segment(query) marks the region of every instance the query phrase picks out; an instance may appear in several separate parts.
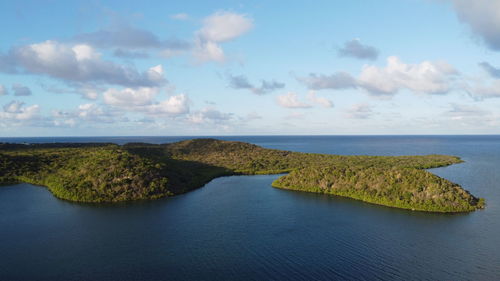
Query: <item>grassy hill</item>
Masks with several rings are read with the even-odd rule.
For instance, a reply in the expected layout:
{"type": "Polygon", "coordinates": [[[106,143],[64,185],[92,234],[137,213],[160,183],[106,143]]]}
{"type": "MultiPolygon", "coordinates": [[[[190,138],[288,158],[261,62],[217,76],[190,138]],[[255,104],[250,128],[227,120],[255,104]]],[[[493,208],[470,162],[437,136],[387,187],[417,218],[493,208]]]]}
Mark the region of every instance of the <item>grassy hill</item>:
{"type": "Polygon", "coordinates": [[[169,144],[156,145],[141,143],[132,143],[121,146],[110,144],[40,144],[34,145],[0,144],[0,183],[26,182],[46,186],[56,196],[63,199],[82,202],[111,202],[159,198],[184,193],[199,187],[219,176],[241,174],[265,174],[290,173],[273,182],[273,186],[286,189],[338,195],[383,205],[414,210],[441,212],[460,212],[471,211],[484,207],[484,200],[475,197],[457,185],[423,170],[462,162],[458,157],[441,155],[415,156],[345,156],[291,152],[264,148],[248,143],[223,141],[211,139],[195,139],[169,144]]]}

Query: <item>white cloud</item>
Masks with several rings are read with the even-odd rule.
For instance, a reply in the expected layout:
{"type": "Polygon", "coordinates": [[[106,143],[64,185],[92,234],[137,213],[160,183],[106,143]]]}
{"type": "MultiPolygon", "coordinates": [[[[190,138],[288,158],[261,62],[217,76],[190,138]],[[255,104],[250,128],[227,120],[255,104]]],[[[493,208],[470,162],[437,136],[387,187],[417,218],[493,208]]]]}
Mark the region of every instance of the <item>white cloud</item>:
{"type": "Polygon", "coordinates": [[[90,45],[82,44],[71,45],[49,40],[42,42],[13,48],[7,56],[0,57],[0,60],[3,60],[13,68],[30,73],[46,75],[69,82],[86,82],[112,84],[133,87],[150,87],[163,85],[167,81],[162,77],[154,76],[152,80],[150,72],[140,73],[132,67],[120,65],[113,62],[101,59],[101,55],[90,45]]]}
{"type": "Polygon", "coordinates": [[[231,40],[245,33],[250,30],[253,26],[253,20],[248,17],[248,16],[231,12],[223,11],[219,11],[205,18],[203,22],[203,27],[199,31],[198,35],[204,40],[214,42],[223,42],[231,40]]]}
{"type": "Polygon", "coordinates": [[[299,101],[297,94],[293,93],[294,92],[289,92],[289,93],[282,95],[281,95],[277,97],[277,101],[278,105],[279,105],[286,108],[308,108],[313,107],[309,104],[305,103],[301,101],[299,101]]]}
{"type": "Polygon", "coordinates": [[[148,114],[155,115],[167,114],[168,115],[173,115],[175,116],[189,113],[190,109],[190,101],[188,97],[184,94],[177,95],[171,96],[167,99],[158,103],[147,106],[145,110],[148,114]]]}
{"type": "Polygon", "coordinates": [[[395,94],[401,90],[406,89],[416,93],[437,94],[445,94],[451,90],[455,79],[459,74],[451,65],[443,61],[434,62],[426,61],[416,64],[409,64],[402,62],[397,56],[389,56],[385,67],[380,67],[373,65],[364,65],[360,74],[357,79],[345,72],[340,72],[330,75],[315,74],[313,73],[306,77],[298,77],[297,80],[313,90],[332,89],[362,88],[374,95],[386,95],[390,96],[395,94]]]}
{"type": "Polygon", "coordinates": [[[246,15],[225,11],[219,11],[209,16],[204,19],[202,28],[195,33],[194,55],[198,62],[214,61],[221,62],[225,60],[224,52],[220,44],[234,39],[249,31],[253,26],[253,20],[246,15]]]}
{"type": "Polygon", "coordinates": [[[150,105],[158,92],[157,88],[142,87],[137,89],[131,88],[126,88],[119,90],[120,89],[111,88],[104,92],[103,96],[104,98],[104,102],[109,105],[121,107],[130,107],[150,105]]]}
{"type": "Polygon", "coordinates": [[[493,50],[500,51],[500,1],[494,0],[476,0],[472,1],[468,0],[452,0],[456,12],[459,19],[470,26],[471,30],[481,38],[487,45],[487,46],[493,50]]]}
{"type": "Polygon", "coordinates": [[[16,101],[11,101],[11,102],[3,106],[3,110],[0,114],[0,121],[3,123],[13,122],[16,123],[20,121],[30,121],[39,118],[39,113],[40,109],[39,105],[33,105],[26,107],[24,102],[16,101]]]}
{"type": "Polygon", "coordinates": [[[90,85],[83,85],[77,89],[77,92],[83,96],[84,98],[92,100],[96,100],[99,96],[99,89],[96,88],[90,85]]]}
{"type": "Polygon", "coordinates": [[[425,61],[418,64],[409,64],[403,63],[398,57],[392,56],[387,59],[387,66],[383,68],[370,65],[365,65],[358,79],[358,84],[372,94],[377,95],[393,95],[402,89],[407,89],[411,91],[419,93],[438,94],[444,94],[451,90],[451,83],[454,76],[458,74],[452,66],[445,62],[433,62],[425,61]]]}
{"type": "Polygon", "coordinates": [[[216,42],[206,41],[201,40],[198,37],[195,41],[195,46],[193,55],[198,62],[206,62],[208,61],[223,62],[225,59],[224,51],[222,49],[216,42]]]}
{"type": "Polygon", "coordinates": [[[135,112],[140,112],[151,115],[160,115],[177,116],[189,113],[191,101],[186,94],[173,95],[162,101],[156,101],[155,99],[159,91],[157,88],[138,88],[136,89],[132,88],[118,89],[110,88],[104,94],[104,102],[109,105],[128,111],[135,112]]]}
{"type": "Polygon", "coordinates": [[[331,108],[334,106],[332,101],[331,101],[326,98],[317,96],[315,91],[309,91],[308,96],[308,98],[311,102],[319,105],[326,108],[331,108]]]}
{"type": "Polygon", "coordinates": [[[164,80],[164,72],[163,67],[162,65],[158,65],[153,67],[152,67],[147,71],[147,75],[150,80],[158,82],[160,85],[164,80]]]}
{"type": "MultiPolygon", "coordinates": [[[[78,44],[80,45],[73,45],[72,49],[75,55],[76,61],[92,60],[96,60],[100,59],[100,54],[94,51],[94,50],[91,46],[83,44],[78,44]]],[[[47,43],[43,45],[47,46],[47,43]]],[[[40,53],[43,54],[43,52],[40,53]]]]}

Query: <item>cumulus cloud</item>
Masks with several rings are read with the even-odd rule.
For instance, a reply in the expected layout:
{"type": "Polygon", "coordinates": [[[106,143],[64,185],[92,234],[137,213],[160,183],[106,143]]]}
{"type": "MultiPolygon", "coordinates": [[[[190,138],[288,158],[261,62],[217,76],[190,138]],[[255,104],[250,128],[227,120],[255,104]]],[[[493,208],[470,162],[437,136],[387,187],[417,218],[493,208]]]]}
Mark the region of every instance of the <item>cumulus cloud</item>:
{"type": "Polygon", "coordinates": [[[199,30],[198,35],[204,40],[214,42],[226,42],[238,37],[243,34],[250,30],[253,26],[253,20],[248,17],[248,16],[231,12],[223,11],[219,11],[209,16],[203,20],[203,27],[199,30]]]}
{"type": "Polygon", "coordinates": [[[106,104],[114,106],[123,107],[132,107],[150,105],[153,101],[158,92],[158,88],[152,88],[144,87],[142,88],[129,88],[119,89],[111,88],[104,92],[103,97],[106,104]]]}
{"type": "Polygon", "coordinates": [[[202,28],[196,32],[195,37],[193,54],[198,62],[214,61],[219,62],[223,62],[225,58],[224,52],[220,44],[234,39],[249,31],[253,26],[253,20],[246,15],[225,11],[219,11],[209,16],[204,19],[202,28]]]}
{"type": "Polygon", "coordinates": [[[181,95],[177,95],[171,96],[165,100],[151,105],[146,107],[145,108],[146,113],[154,115],[165,115],[176,116],[185,114],[189,113],[190,109],[190,101],[188,97],[184,94],[179,94],[181,95]]]}
{"type": "Polygon", "coordinates": [[[104,92],[103,96],[104,98],[104,103],[116,107],[129,111],[140,112],[152,115],[163,115],[176,116],[189,113],[191,101],[189,99],[185,94],[173,95],[162,101],[156,101],[155,98],[159,91],[157,88],[131,88],[117,89],[111,88],[104,92]]]}
{"type": "Polygon", "coordinates": [[[217,43],[208,41],[203,41],[198,38],[195,41],[195,48],[193,54],[197,62],[205,62],[210,61],[223,62],[225,59],[224,51],[222,49],[217,43]]]}
{"type": "Polygon", "coordinates": [[[451,90],[451,83],[453,79],[458,73],[452,66],[445,62],[433,62],[425,61],[418,64],[409,64],[403,63],[398,57],[392,56],[387,59],[387,66],[383,68],[375,66],[365,65],[358,79],[358,84],[372,94],[377,95],[393,95],[402,89],[407,89],[417,93],[440,94],[444,94],[451,90]]]}
{"type": "Polygon", "coordinates": [[[373,111],[372,106],[369,105],[364,103],[358,103],[360,104],[355,104],[348,109],[347,112],[347,117],[355,119],[367,119],[373,115],[375,115],[373,111]]]}
{"type": "Polygon", "coordinates": [[[311,105],[306,103],[299,100],[297,94],[293,93],[294,92],[289,92],[289,93],[282,95],[281,95],[277,97],[277,101],[278,105],[279,105],[286,108],[308,108],[312,107],[311,105]]]}
{"type": "Polygon", "coordinates": [[[119,85],[131,87],[150,87],[163,85],[167,80],[149,71],[144,73],[140,73],[133,68],[117,64],[101,59],[101,55],[92,46],[83,44],[71,45],[49,40],[42,42],[13,48],[4,59],[19,71],[30,73],[45,75],[58,79],[71,82],[84,82],[103,83],[119,85]]]}
{"type": "Polygon", "coordinates": [[[17,83],[12,85],[12,90],[15,96],[28,96],[32,95],[32,93],[29,87],[17,83]]]}
{"type": "Polygon", "coordinates": [[[0,96],[8,95],[8,91],[6,87],[4,85],[0,84],[0,96]]]}
{"type": "Polygon", "coordinates": [[[334,106],[332,101],[331,101],[326,98],[317,96],[315,91],[309,91],[308,96],[308,98],[312,103],[317,104],[323,107],[327,108],[331,108],[334,106]]]}
{"type": "Polygon", "coordinates": [[[450,0],[452,1],[459,20],[469,25],[472,31],[482,39],[489,48],[496,51],[500,51],[500,1],[492,0],[475,0],[472,5],[470,0],[450,0]]]}
{"type": "Polygon", "coordinates": [[[7,123],[11,122],[17,124],[20,122],[25,123],[39,118],[39,113],[40,109],[39,105],[25,106],[25,102],[15,101],[11,101],[11,102],[3,106],[3,111],[0,111],[0,122],[7,123]]]}
{"type": "Polygon", "coordinates": [[[286,84],[278,82],[274,80],[267,81],[265,80],[261,80],[261,86],[256,86],[250,83],[246,77],[242,75],[228,75],[229,86],[234,89],[245,89],[249,90],[253,93],[259,95],[266,94],[275,90],[284,88],[286,84]]]}
{"type": "Polygon", "coordinates": [[[344,72],[340,72],[330,75],[323,75],[311,74],[306,77],[298,77],[297,80],[313,90],[332,89],[363,88],[371,94],[380,96],[381,95],[391,96],[403,89],[418,93],[437,94],[444,94],[448,92],[452,89],[452,84],[458,73],[451,65],[443,61],[434,62],[426,61],[416,64],[409,64],[402,62],[397,56],[392,56],[387,58],[387,64],[384,68],[373,65],[364,65],[358,78],[354,78],[349,74],[344,72]]]}
{"type": "Polygon", "coordinates": [[[331,89],[342,89],[353,88],[357,87],[356,79],[349,74],[345,72],[337,72],[337,73],[330,75],[317,74],[313,73],[309,74],[309,76],[305,77],[297,77],[298,81],[303,83],[310,89],[314,90],[331,89]]]}
{"type": "Polygon", "coordinates": [[[354,39],[344,43],[343,47],[338,50],[338,55],[342,57],[351,57],[359,59],[366,59],[373,60],[377,59],[379,53],[377,49],[374,47],[362,44],[359,39],[354,39]]]}

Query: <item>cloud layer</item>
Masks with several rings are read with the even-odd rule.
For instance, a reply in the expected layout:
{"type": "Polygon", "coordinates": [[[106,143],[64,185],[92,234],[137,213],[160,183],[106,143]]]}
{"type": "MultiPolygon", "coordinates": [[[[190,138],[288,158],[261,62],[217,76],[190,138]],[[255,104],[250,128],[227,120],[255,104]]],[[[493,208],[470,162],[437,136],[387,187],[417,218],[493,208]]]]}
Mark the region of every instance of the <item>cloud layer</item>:
{"type": "Polygon", "coordinates": [[[0,111],[0,124],[4,126],[16,125],[29,123],[29,122],[39,118],[40,107],[37,105],[25,106],[25,102],[16,101],[12,101],[3,106],[3,111],[0,111]]]}
{"type": "Polygon", "coordinates": [[[252,29],[253,25],[253,20],[246,15],[224,11],[219,11],[209,16],[204,19],[202,28],[196,32],[195,37],[193,54],[198,62],[214,61],[221,62],[225,61],[225,54],[220,44],[224,42],[230,41],[242,35],[252,29]]]}
{"type": "Polygon", "coordinates": [[[387,65],[384,67],[369,65],[364,65],[357,79],[345,72],[338,72],[332,75],[312,74],[306,77],[298,77],[297,80],[303,83],[310,89],[316,90],[331,89],[335,90],[353,88],[361,88],[373,95],[384,95],[388,96],[393,95],[404,89],[417,93],[436,94],[443,94],[449,92],[452,88],[452,84],[454,79],[458,73],[451,65],[443,61],[435,62],[426,61],[416,64],[409,64],[402,62],[398,57],[392,56],[387,59],[387,65]]]}
{"type": "Polygon", "coordinates": [[[6,55],[0,57],[0,60],[10,65],[10,70],[14,69],[19,72],[46,75],[58,79],[75,82],[85,82],[102,83],[133,87],[139,87],[143,86],[150,87],[164,85],[166,82],[161,68],[152,68],[145,72],[141,73],[129,66],[120,65],[113,62],[101,59],[101,54],[96,51],[92,46],[83,44],[71,45],[60,43],[56,41],[49,40],[42,42],[14,48],[6,55]]]}

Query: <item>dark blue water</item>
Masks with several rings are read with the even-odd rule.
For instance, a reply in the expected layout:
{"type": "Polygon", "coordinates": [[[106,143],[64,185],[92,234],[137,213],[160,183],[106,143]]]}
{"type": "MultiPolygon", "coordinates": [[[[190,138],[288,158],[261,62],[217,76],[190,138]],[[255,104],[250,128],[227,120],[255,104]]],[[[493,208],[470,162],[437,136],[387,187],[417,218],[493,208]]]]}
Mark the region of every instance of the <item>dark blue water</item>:
{"type": "MultiPolygon", "coordinates": [[[[421,213],[377,206],[342,198],[274,189],[269,185],[277,176],[236,176],[216,179],[204,187],[182,196],[154,201],[107,206],[94,206],[71,203],[55,199],[45,188],[22,184],[0,188],[0,280],[309,280],[500,280],[500,136],[389,136],[357,137],[345,136],[283,137],[221,137],[225,139],[245,141],[272,148],[321,153],[385,155],[441,153],[459,155],[466,163],[432,170],[436,174],[458,183],[476,195],[487,199],[487,209],[473,213],[454,215],[421,213]]],[[[12,142],[99,141],[122,143],[136,141],[159,143],[174,141],[184,138],[140,137],[107,138],[45,138],[7,139],[12,142]]]]}

